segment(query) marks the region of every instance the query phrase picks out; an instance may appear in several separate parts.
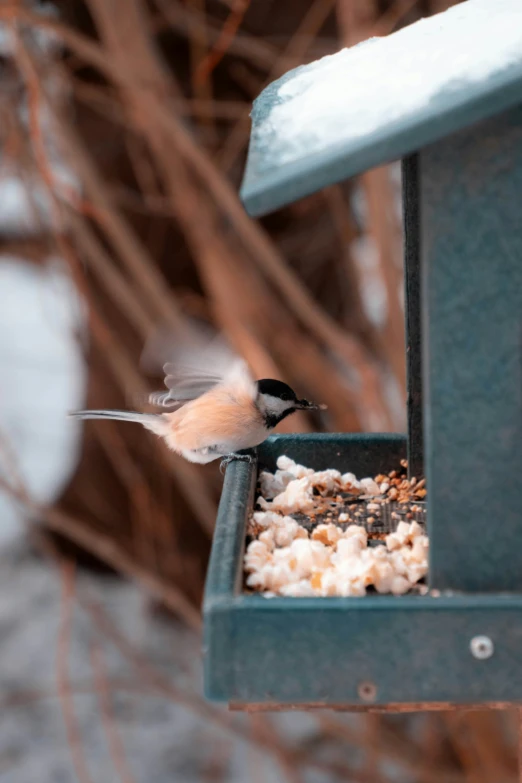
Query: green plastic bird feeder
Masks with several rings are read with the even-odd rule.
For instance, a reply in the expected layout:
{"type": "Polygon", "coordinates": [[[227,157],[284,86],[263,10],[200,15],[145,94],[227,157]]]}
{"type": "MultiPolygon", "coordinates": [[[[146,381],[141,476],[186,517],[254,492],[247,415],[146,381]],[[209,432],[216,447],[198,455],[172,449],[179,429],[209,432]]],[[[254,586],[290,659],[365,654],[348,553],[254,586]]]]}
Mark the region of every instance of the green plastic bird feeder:
{"type": "Polygon", "coordinates": [[[522,700],[522,0],[469,0],[442,14],[422,21],[388,37],[370,41],[291,72],[268,87],[255,102],[248,162],[241,195],[247,210],[254,216],[265,214],[334,183],[393,160],[403,159],[409,434],[274,436],[258,449],[256,464],[232,463],[227,470],[213,544],[205,597],[205,686],[207,697],[243,708],[287,709],[314,706],[356,709],[372,706],[403,709],[477,703],[501,706],[522,700]],[[243,593],[242,580],[245,531],[259,469],[273,469],[281,453],[315,469],[336,468],[365,475],[388,471],[407,453],[417,475],[425,468],[429,490],[427,515],[430,544],[429,586],[439,594],[348,598],[265,598],[243,593]]]}

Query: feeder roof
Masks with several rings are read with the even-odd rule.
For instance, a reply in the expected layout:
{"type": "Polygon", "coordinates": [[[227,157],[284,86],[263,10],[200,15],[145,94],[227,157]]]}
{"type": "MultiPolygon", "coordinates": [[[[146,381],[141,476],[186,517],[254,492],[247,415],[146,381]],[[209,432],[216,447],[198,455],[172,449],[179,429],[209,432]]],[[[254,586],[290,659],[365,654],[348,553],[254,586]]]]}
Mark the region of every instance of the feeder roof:
{"type": "Polygon", "coordinates": [[[445,12],[420,21],[386,37],[372,39],[291,71],[267,87],[255,101],[252,113],[253,126],[241,197],[250,215],[263,215],[320,189],[378,165],[398,159],[467,126],[494,115],[522,102],[522,0],[468,0],[445,12]]]}

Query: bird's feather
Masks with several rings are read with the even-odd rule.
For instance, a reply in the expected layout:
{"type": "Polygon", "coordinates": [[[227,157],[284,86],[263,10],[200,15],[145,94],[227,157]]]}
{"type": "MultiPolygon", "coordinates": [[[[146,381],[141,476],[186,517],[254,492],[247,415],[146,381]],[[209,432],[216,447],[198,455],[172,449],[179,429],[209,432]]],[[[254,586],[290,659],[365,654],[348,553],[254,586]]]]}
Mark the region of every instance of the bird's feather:
{"type": "Polygon", "coordinates": [[[138,412],[121,410],[81,410],[68,413],[70,417],[85,420],[98,419],[122,421],[139,423],[151,431],[159,435],[164,435],[166,427],[166,421],[163,414],[146,414],[138,412]]]}
{"type": "Polygon", "coordinates": [[[169,434],[167,438],[176,450],[197,450],[224,445],[223,453],[256,445],[266,437],[262,415],[255,405],[251,390],[247,385],[229,386],[222,384],[201,397],[188,403],[175,413],[165,415],[169,420],[169,434]]]}
{"type": "MultiPolygon", "coordinates": [[[[196,399],[219,385],[237,384],[243,389],[248,389],[253,399],[257,392],[256,386],[246,362],[237,356],[221,335],[210,339],[207,332],[203,333],[196,331],[189,340],[173,342],[170,349],[169,359],[163,366],[165,377],[164,383],[168,391],[153,393],[148,400],[151,404],[170,408],[196,399]]],[[[164,339],[162,348],[166,348],[164,339]]]]}

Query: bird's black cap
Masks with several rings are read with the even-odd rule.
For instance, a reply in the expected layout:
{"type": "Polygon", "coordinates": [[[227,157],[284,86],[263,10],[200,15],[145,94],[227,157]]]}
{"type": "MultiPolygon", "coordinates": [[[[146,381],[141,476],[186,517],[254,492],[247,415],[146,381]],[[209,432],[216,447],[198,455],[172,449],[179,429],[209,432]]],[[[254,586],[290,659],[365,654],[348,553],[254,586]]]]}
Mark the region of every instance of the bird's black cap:
{"type": "Polygon", "coordinates": [[[296,401],[297,403],[297,397],[292,388],[285,383],[281,381],[273,379],[262,379],[257,382],[259,393],[273,396],[283,400],[296,401]]]}

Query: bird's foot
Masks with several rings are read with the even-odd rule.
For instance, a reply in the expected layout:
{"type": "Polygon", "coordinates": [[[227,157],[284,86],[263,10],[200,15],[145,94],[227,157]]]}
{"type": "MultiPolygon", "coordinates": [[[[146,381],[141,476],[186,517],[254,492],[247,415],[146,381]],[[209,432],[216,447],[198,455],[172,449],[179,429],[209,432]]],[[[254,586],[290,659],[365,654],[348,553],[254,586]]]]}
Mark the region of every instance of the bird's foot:
{"type": "Polygon", "coordinates": [[[220,465],[221,473],[224,473],[226,468],[231,462],[235,461],[239,461],[246,462],[250,464],[254,462],[255,458],[253,455],[249,454],[232,453],[222,458],[220,465]]]}

